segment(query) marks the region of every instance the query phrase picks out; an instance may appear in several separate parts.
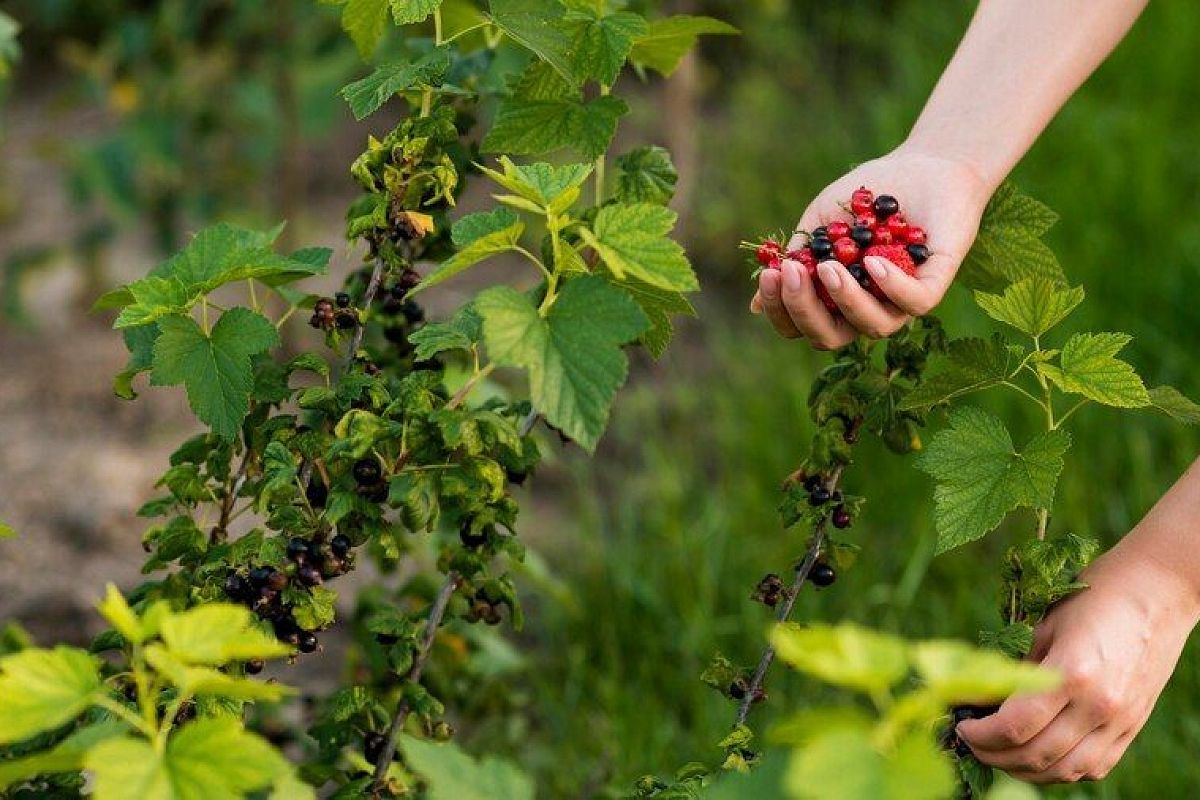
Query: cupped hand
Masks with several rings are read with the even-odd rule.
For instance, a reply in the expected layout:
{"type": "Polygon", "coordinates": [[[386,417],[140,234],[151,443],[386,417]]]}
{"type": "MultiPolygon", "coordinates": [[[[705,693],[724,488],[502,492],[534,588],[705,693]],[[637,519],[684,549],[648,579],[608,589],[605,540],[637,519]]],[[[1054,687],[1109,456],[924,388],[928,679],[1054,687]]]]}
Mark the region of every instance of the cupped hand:
{"type": "Polygon", "coordinates": [[[1031,658],[1062,672],[1064,683],[1054,692],[1010,698],[990,717],[960,722],[956,731],[983,763],[1006,770],[1015,777],[1036,784],[1102,779],[1109,773],[1146,722],[1174,668],[1198,616],[1195,591],[1170,570],[1150,560],[1133,556],[1119,548],[1098,559],[1082,576],[1090,587],[1055,607],[1038,628],[1031,658]]]}
{"type": "MultiPolygon", "coordinates": [[[[797,226],[797,231],[809,231],[836,219],[852,220],[844,208],[854,190],[863,185],[877,194],[891,194],[898,198],[909,221],[926,229],[931,256],[912,278],[883,258],[868,257],[863,264],[890,301],[882,303],[858,285],[839,261],[828,261],[818,265],[818,275],[842,314],[834,314],[825,308],[802,264],[785,258],[779,270],[763,269],[750,310],[765,314],[779,333],[787,338],[805,337],[816,350],[834,349],[850,343],[858,334],[880,339],[898,331],[911,317],[926,314],[940,302],[975,238],[990,189],[979,173],[961,162],[901,147],[892,153],[862,165],[826,188],[806,209],[797,226]]],[[[798,233],[789,244],[788,250],[802,246],[806,240],[798,233]]]]}

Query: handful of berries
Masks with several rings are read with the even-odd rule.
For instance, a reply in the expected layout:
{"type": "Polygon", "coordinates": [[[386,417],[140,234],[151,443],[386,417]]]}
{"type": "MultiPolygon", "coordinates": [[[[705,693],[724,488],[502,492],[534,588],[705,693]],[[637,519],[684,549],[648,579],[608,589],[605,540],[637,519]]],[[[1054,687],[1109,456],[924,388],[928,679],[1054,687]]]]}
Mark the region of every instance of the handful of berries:
{"type": "Polygon", "coordinates": [[[888,297],[874,282],[861,260],[868,256],[877,256],[885,259],[911,276],[916,274],[917,267],[929,258],[930,252],[926,243],[927,234],[923,228],[908,223],[896,198],[886,194],[875,196],[867,187],[861,187],[852,194],[847,210],[852,217],[852,221],[836,220],[810,231],[799,231],[808,241],[798,249],[786,251],[778,239],[768,238],[754,246],[757,262],[765,269],[779,269],[785,258],[797,261],[806,269],[823,303],[830,312],[839,313],[838,308],[817,275],[817,264],[834,259],[844,266],[854,280],[879,300],[886,301],[888,297]]]}

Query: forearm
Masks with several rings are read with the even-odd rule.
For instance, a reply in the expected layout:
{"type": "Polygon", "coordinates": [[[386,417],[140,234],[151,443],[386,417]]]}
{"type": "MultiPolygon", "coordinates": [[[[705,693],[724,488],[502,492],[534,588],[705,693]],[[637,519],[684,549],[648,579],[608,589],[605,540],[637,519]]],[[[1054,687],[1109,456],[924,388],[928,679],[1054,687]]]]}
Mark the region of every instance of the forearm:
{"type": "Polygon", "coordinates": [[[968,30],[910,134],[904,146],[956,159],[970,165],[992,189],[999,185],[1070,96],[1118,44],[1146,5],[1147,0],[981,0],[968,30]]]}

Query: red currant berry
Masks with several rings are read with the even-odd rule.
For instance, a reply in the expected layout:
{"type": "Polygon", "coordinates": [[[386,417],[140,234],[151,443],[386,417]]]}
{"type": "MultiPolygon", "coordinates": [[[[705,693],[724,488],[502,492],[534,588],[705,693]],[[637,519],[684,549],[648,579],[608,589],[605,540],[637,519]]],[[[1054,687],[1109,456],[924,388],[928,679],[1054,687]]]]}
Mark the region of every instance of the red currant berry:
{"type": "Polygon", "coordinates": [[[857,215],[865,214],[872,211],[873,207],[874,197],[873,193],[865,187],[861,187],[854,191],[851,197],[850,206],[853,213],[857,215]]]}
{"type": "Polygon", "coordinates": [[[769,239],[760,244],[756,252],[756,257],[760,265],[772,268],[777,268],[777,263],[780,258],[781,250],[780,244],[773,240],[769,239]]]}
{"type": "Polygon", "coordinates": [[[857,215],[855,220],[854,225],[873,229],[877,226],[878,221],[874,213],[869,212],[857,215]]]}
{"type": "Polygon", "coordinates": [[[851,238],[845,237],[834,242],[833,249],[833,255],[836,260],[843,264],[848,265],[857,261],[859,257],[859,247],[851,238]]]}
{"type": "Polygon", "coordinates": [[[830,223],[826,226],[829,238],[835,242],[840,239],[850,235],[851,228],[848,222],[842,221],[835,221],[830,223]]]}
{"type": "Polygon", "coordinates": [[[888,229],[892,234],[894,241],[901,242],[905,241],[907,236],[908,224],[905,219],[903,214],[898,213],[888,218],[886,224],[888,229]]]}
{"type": "Polygon", "coordinates": [[[905,240],[907,244],[925,244],[927,240],[927,235],[925,230],[918,226],[909,225],[905,234],[905,240]]]}
{"type": "Polygon", "coordinates": [[[883,224],[876,226],[873,232],[873,245],[892,245],[894,237],[890,229],[883,224]]]}
{"type": "Polygon", "coordinates": [[[787,255],[789,259],[797,261],[807,268],[815,266],[816,260],[812,252],[807,248],[800,248],[802,249],[789,251],[787,255]]]}

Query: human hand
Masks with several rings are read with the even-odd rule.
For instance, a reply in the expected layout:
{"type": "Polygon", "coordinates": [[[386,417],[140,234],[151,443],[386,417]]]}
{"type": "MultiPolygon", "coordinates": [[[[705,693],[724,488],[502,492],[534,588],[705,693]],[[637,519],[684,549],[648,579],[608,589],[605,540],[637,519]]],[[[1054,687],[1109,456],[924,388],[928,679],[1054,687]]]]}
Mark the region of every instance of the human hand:
{"type": "Polygon", "coordinates": [[[1064,684],[1054,692],[1010,698],[993,716],[960,722],[956,731],[983,763],[1006,770],[1015,777],[1035,784],[1104,779],[1146,722],[1175,667],[1183,647],[1200,614],[1195,589],[1172,570],[1132,549],[1119,547],[1098,559],[1082,576],[1090,587],[1056,606],[1038,628],[1031,658],[1064,674],[1064,684]]]}
{"type": "MultiPolygon", "coordinates": [[[[786,338],[806,337],[816,350],[836,349],[850,343],[860,333],[876,339],[892,335],[912,317],[928,313],[941,300],[974,240],[991,189],[981,176],[964,163],[903,146],[892,153],[862,165],[826,188],[806,209],[796,228],[807,231],[836,219],[851,219],[841,206],[859,186],[898,197],[908,220],[926,229],[931,256],[912,278],[883,258],[869,257],[863,264],[891,302],[880,302],[850,277],[844,265],[832,260],[818,265],[818,276],[841,311],[840,316],[827,311],[801,263],[785,259],[779,270],[763,270],[750,309],[755,313],[765,313],[778,332],[786,338]]],[[[797,234],[788,245],[789,250],[803,245],[804,238],[797,234]]]]}

